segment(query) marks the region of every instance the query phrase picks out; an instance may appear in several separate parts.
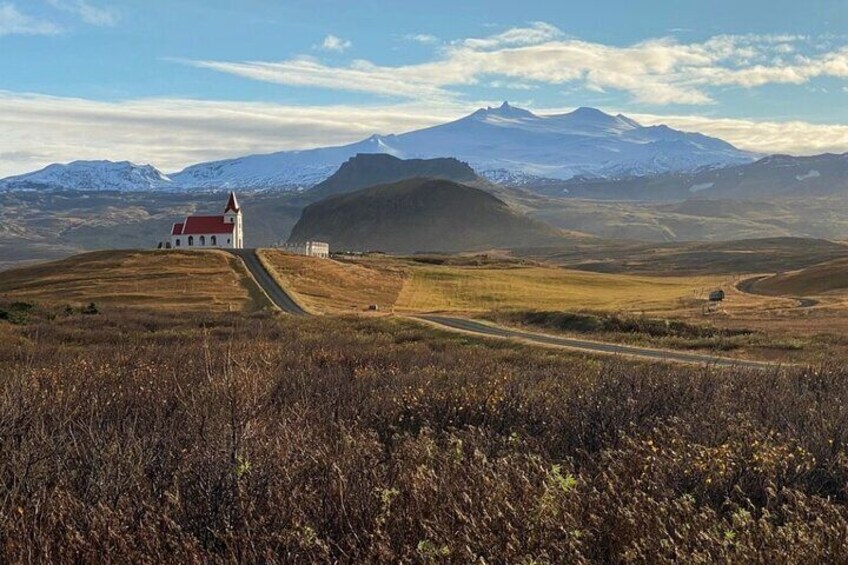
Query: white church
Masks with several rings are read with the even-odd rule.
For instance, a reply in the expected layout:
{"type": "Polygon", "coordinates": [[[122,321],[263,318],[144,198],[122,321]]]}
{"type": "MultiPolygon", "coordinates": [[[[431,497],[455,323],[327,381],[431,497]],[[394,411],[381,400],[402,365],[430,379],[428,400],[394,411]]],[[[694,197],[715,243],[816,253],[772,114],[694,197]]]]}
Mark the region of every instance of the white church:
{"type": "Polygon", "coordinates": [[[242,213],[234,192],[230,192],[223,216],[189,216],[181,223],[174,223],[171,233],[170,247],[178,249],[187,248],[229,248],[240,249],[244,247],[243,234],[243,222],[242,213]]]}

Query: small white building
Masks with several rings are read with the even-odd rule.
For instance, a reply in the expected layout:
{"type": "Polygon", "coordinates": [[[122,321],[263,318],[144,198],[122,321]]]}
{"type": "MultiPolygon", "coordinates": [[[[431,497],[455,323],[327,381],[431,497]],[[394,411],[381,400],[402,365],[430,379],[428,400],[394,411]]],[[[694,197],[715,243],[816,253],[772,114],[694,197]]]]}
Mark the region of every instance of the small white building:
{"type": "Polygon", "coordinates": [[[329,244],[325,242],[305,241],[307,242],[292,242],[280,244],[278,248],[289,253],[322,258],[329,258],[329,244]]]}
{"type": "Polygon", "coordinates": [[[243,248],[243,217],[234,192],[230,192],[223,216],[189,216],[181,223],[175,223],[172,228],[170,244],[171,248],[179,249],[208,248],[231,248],[238,249],[243,248]]]}

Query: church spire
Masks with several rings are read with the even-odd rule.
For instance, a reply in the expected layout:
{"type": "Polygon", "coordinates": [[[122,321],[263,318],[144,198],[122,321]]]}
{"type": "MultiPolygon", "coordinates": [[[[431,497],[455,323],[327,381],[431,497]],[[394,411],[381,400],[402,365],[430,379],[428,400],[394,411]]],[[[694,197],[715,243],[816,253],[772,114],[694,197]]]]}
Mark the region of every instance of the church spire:
{"type": "Polygon", "coordinates": [[[230,192],[228,201],[224,211],[225,214],[231,212],[238,213],[240,209],[234,192],[230,192]]]}

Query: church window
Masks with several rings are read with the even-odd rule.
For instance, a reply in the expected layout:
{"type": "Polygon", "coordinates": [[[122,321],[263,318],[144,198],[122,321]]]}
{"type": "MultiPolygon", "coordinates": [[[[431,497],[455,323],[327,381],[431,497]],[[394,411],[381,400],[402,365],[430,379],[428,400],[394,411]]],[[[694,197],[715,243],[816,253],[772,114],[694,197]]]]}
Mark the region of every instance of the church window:
{"type": "Polygon", "coordinates": [[[211,245],[213,246],[217,246],[217,239],[215,235],[212,235],[211,238],[211,245]]]}
{"type": "Polygon", "coordinates": [[[201,235],[199,239],[200,243],[200,246],[205,246],[206,242],[205,237],[204,235],[201,235]]]}
{"type": "Polygon", "coordinates": [[[180,246],[180,240],[178,237],[175,241],[175,246],[178,247],[180,246]]]}
{"type": "Polygon", "coordinates": [[[193,246],[194,244],[194,240],[193,236],[189,236],[188,239],[188,244],[189,246],[193,246]]]}

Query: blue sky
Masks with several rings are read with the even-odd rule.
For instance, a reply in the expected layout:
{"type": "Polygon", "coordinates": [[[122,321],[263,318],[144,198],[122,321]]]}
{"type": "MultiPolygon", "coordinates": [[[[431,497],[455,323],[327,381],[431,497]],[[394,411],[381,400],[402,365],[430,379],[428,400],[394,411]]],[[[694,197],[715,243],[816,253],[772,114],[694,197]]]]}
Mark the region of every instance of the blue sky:
{"type": "Polygon", "coordinates": [[[400,132],[459,117],[481,106],[506,100],[544,114],[589,105],[634,116],[645,123],[662,123],[719,136],[749,150],[803,153],[848,150],[848,1],[818,0],[803,2],[746,0],[702,2],[679,1],[503,2],[410,1],[133,0],[0,0],[0,129],[10,133],[0,139],[0,175],[20,173],[54,162],[87,157],[149,162],[169,172],[196,161],[244,154],[355,141],[372,133],[400,132]]]}

